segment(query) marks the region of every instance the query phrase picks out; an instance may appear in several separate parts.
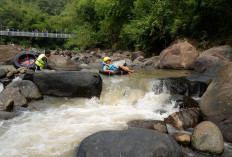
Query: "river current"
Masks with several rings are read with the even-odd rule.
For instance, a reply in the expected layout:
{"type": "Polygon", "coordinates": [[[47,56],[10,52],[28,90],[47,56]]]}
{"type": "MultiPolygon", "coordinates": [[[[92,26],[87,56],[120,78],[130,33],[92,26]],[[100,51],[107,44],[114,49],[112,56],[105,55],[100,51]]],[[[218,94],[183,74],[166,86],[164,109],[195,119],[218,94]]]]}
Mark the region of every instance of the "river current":
{"type": "MultiPolygon", "coordinates": [[[[107,130],[115,130],[126,129],[127,127],[126,123],[131,120],[143,119],[162,120],[166,117],[174,112],[178,111],[178,108],[173,108],[174,104],[168,103],[169,94],[162,94],[156,95],[154,91],[154,85],[158,82],[157,78],[174,77],[182,76],[190,73],[186,71],[148,70],[137,70],[135,74],[131,75],[109,77],[107,76],[102,76],[103,82],[103,89],[100,98],[94,97],[90,99],[84,98],[73,98],[44,96],[43,100],[29,102],[29,107],[32,111],[23,111],[19,116],[9,120],[0,121],[0,157],[50,157],[54,156],[61,157],[72,157],[76,156],[77,147],[84,138],[98,131],[107,130]],[[160,110],[167,111],[161,114],[160,110]]],[[[90,70],[94,72],[98,70],[90,70]]]]}

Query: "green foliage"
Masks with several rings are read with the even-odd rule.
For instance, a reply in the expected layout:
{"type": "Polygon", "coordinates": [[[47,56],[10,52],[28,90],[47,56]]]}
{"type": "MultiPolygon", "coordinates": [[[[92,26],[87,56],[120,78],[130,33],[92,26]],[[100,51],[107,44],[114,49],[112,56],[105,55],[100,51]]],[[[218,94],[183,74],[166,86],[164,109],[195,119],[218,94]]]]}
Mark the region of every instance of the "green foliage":
{"type": "Polygon", "coordinates": [[[78,49],[82,50],[96,47],[107,48],[120,49],[141,50],[145,51],[148,55],[157,54],[175,40],[179,38],[189,38],[197,41],[197,45],[201,48],[206,48],[213,44],[227,43],[231,45],[232,37],[232,20],[229,19],[232,17],[231,7],[232,9],[232,0],[139,0],[0,0],[0,24],[5,28],[34,31],[33,30],[54,32],[73,33],[73,38],[66,40],[22,38],[7,38],[0,42],[8,42],[12,41],[28,45],[37,45],[41,47],[50,47],[55,48],[64,46],[70,49],[78,49]]]}
{"type": "Polygon", "coordinates": [[[80,26],[76,28],[73,32],[74,37],[69,39],[66,44],[65,47],[65,48],[70,49],[83,50],[88,49],[94,47],[97,43],[95,39],[96,33],[93,32],[91,28],[88,24],[83,25],[85,26],[80,26]]]}

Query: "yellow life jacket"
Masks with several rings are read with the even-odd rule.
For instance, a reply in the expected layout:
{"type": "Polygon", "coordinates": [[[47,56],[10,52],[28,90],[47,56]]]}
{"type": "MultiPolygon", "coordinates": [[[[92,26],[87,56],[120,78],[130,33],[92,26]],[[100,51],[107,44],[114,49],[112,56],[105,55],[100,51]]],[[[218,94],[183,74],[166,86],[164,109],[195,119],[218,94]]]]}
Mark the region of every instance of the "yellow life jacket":
{"type": "Polygon", "coordinates": [[[35,63],[37,65],[42,68],[45,68],[45,62],[42,60],[45,56],[47,58],[44,54],[40,54],[35,63]]]}

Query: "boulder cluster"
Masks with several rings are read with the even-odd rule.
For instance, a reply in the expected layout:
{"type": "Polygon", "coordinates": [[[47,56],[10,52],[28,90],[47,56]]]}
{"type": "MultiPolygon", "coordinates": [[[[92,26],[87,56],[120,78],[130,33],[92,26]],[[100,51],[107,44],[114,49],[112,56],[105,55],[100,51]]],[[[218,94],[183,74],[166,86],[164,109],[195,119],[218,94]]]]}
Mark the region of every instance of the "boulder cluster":
{"type": "MultiPolygon", "coordinates": [[[[135,68],[179,69],[192,70],[195,74],[188,76],[176,78],[174,77],[156,80],[159,81],[152,87],[155,94],[167,93],[171,95],[169,102],[175,102],[174,107],[179,108],[179,111],[168,116],[163,121],[147,120],[134,120],[127,123],[129,130],[117,131],[104,131],[93,134],[83,140],[78,148],[77,157],[118,156],[148,156],[186,156],[189,152],[188,147],[195,150],[212,154],[222,154],[224,150],[224,141],[232,142],[232,94],[231,90],[232,80],[232,48],[227,45],[214,47],[204,51],[200,51],[192,44],[186,40],[183,40],[175,42],[160,53],[160,55],[147,58],[144,52],[140,51],[135,52],[123,51],[119,51],[113,52],[109,50],[103,50],[98,49],[82,52],[57,50],[52,52],[53,55],[49,58],[49,63],[52,68],[71,71],[77,71],[81,69],[92,68],[101,68],[102,57],[109,56],[112,61],[119,61],[124,60],[128,66],[135,68]],[[197,96],[199,99],[192,99],[197,96]],[[190,129],[194,130],[189,132],[190,129]]],[[[19,108],[27,106],[29,100],[42,98],[42,95],[67,96],[79,96],[83,97],[100,96],[102,85],[102,81],[99,74],[91,73],[79,74],[76,72],[61,72],[41,74],[42,73],[29,73],[24,69],[0,69],[0,119],[8,119],[16,116],[19,112],[13,112],[19,108]],[[26,73],[23,80],[10,81],[17,76],[24,75],[26,73]],[[59,84],[65,84],[65,87],[72,91],[64,93],[66,89],[59,84]],[[78,84],[74,89],[74,84],[78,84]],[[66,82],[61,81],[66,79],[66,82]]]]}

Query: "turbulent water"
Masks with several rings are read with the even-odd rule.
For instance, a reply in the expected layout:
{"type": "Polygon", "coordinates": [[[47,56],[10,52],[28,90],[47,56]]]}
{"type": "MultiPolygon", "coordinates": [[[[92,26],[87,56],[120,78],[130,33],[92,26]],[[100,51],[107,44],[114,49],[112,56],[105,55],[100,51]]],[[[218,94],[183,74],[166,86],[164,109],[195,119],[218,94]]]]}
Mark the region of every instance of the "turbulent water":
{"type": "Polygon", "coordinates": [[[76,156],[76,150],[80,142],[86,137],[98,131],[105,130],[112,130],[125,129],[127,121],[138,119],[145,119],[162,120],[170,114],[177,111],[177,108],[173,108],[173,104],[166,103],[170,95],[166,94],[155,95],[154,92],[153,85],[157,83],[156,79],[162,77],[179,76],[186,75],[187,71],[181,71],[177,73],[176,71],[148,70],[142,70],[133,75],[117,76],[112,77],[102,76],[103,80],[103,90],[100,99],[96,98],[87,99],[83,98],[62,98],[45,96],[43,100],[31,102],[29,106],[33,111],[25,111],[19,116],[13,119],[4,121],[0,121],[0,157],[19,157],[23,156],[34,157],[48,157],[52,156],[67,157],[72,157],[76,156]],[[167,113],[160,114],[159,110],[165,110],[167,113]]]}

